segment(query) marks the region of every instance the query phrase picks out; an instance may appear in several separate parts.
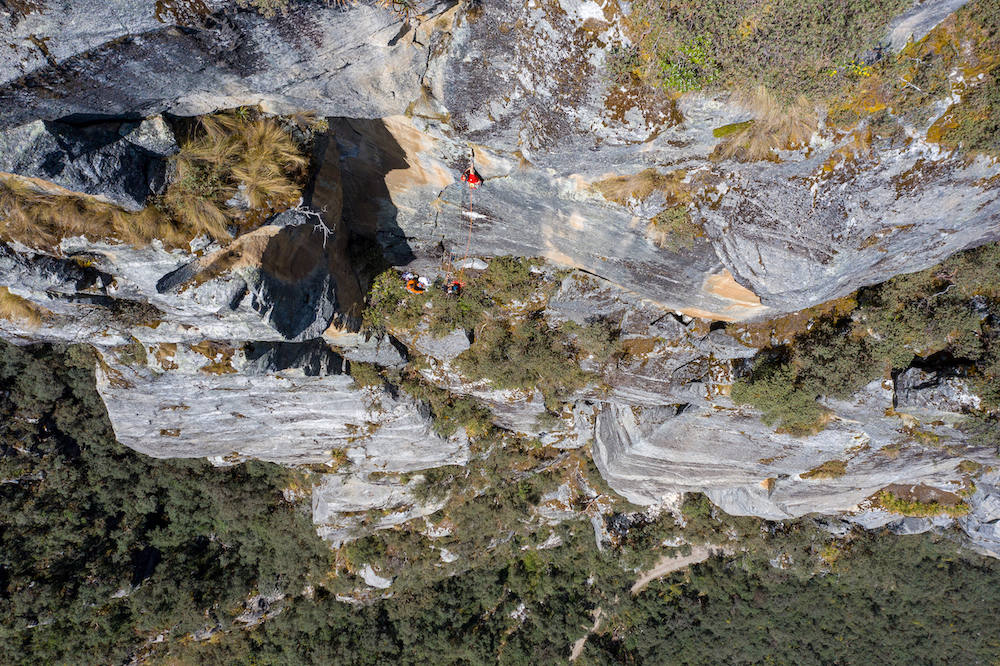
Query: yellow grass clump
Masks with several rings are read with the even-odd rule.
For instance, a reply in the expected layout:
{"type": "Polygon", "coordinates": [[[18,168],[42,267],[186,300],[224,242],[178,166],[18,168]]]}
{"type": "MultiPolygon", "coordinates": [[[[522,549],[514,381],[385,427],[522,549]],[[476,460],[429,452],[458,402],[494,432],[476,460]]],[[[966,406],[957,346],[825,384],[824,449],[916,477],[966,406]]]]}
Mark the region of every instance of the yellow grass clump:
{"type": "Polygon", "coordinates": [[[270,215],[297,203],[308,161],[298,144],[276,119],[261,117],[258,111],[243,109],[204,117],[173,159],[173,176],[165,194],[140,212],[131,212],[91,196],[56,190],[20,177],[0,178],[0,240],[20,242],[36,249],[55,251],[63,238],[82,236],[92,241],[111,240],[143,248],[157,238],[167,247],[182,247],[201,235],[223,243],[231,239],[230,228],[249,229],[270,215]],[[239,192],[247,204],[231,206],[228,202],[239,192]]]}
{"type": "Polygon", "coordinates": [[[208,235],[217,239],[228,238],[227,225],[234,224],[241,227],[251,226],[270,213],[294,205],[301,193],[299,182],[309,162],[288,132],[273,118],[260,117],[257,112],[241,109],[236,111],[216,114],[202,118],[196,135],[183,144],[180,153],[173,158],[175,175],[163,198],[163,205],[173,216],[188,226],[205,230],[208,235]],[[251,209],[250,214],[227,204],[240,190],[251,209]]]}
{"type": "Polygon", "coordinates": [[[0,318],[26,323],[29,327],[34,328],[40,325],[44,316],[49,312],[30,301],[10,292],[8,287],[2,286],[0,290],[0,318]]]}
{"type": "Polygon", "coordinates": [[[625,205],[631,199],[643,200],[658,190],[664,193],[669,205],[688,203],[691,199],[688,185],[683,181],[687,174],[685,170],[677,170],[662,174],[655,169],[649,168],[638,173],[624,176],[617,176],[596,182],[592,185],[605,199],[625,205]]]}
{"type": "Polygon", "coordinates": [[[176,246],[197,235],[197,230],[185,229],[183,225],[175,224],[156,208],[150,207],[135,213],[126,211],[112,204],[84,195],[54,193],[40,189],[32,183],[16,178],[0,179],[0,240],[16,241],[33,248],[53,251],[63,238],[82,236],[91,240],[112,239],[139,247],[146,245],[154,238],[160,238],[167,246],[176,246]]]}
{"type": "Polygon", "coordinates": [[[762,86],[749,95],[740,95],[737,101],[750,109],[754,120],[726,127],[734,131],[715,133],[723,138],[712,153],[715,159],[736,159],[741,161],[776,160],[775,150],[800,148],[807,145],[818,126],[818,117],[814,106],[803,96],[790,105],[783,104],[762,86]]]}

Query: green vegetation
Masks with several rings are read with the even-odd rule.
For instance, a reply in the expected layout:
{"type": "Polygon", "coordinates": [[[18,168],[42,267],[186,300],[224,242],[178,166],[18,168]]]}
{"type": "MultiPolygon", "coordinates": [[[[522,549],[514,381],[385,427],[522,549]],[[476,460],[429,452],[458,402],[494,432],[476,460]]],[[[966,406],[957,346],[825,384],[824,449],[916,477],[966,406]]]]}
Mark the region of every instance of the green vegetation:
{"type": "MultiPolygon", "coordinates": [[[[606,518],[616,542],[598,551],[588,522],[575,520],[529,534],[517,529],[506,543],[493,546],[484,538],[476,560],[460,557],[451,576],[407,562],[401,571],[418,570],[418,576],[395,579],[392,597],[356,607],[340,603],[321,587],[311,599],[297,598],[279,615],[249,631],[232,632],[215,641],[170,646],[169,657],[185,663],[423,663],[442,660],[474,664],[559,663],[566,661],[573,643],[587,632],[599,607],[604,619],[583,647],[582,663],[662,663],[665,653],[680,663],[799,663],[810,654],[815,663],[862,662],[890,645],[894,664],[926,659],[931,648],[935,659],[958,663],[989,662],[998,655],[992,614],[1000,609],[999,566],[995,561],[956,552],[954,543],[927,535],[901,537],[885,533],[854,532],[839,541],[805,521],[776,523],[724,515],[702,497],[688,497],[682,510],[688,526],[681,529],[670,515],[651,521],[620,513],[606,518]],[[734,557],[718,556],[655,581],[635,596],[628,591],[638,575],[630,567],[648,568],[661,556],[684,550],[661,547],[662,541],[682,533],[695,543],[737,543],[744,549],[734,557]],[[563,543],[543,550],[536,547],[550,533],[563,543]]],[[[420,550],[411,540],[392,531],[345,548],[345,559],[355,563],[390,560],[404,548],[420,550]]],[[[437,551],[424,547],[425,560],[437,560],[437,551]]],[[[454,543],[434,543],[451,550],[454,543]]]]}
{"type": "Polygon", "coordinates": [[[237,0],[236,4],[241,7],[253,9],[267,17],[272,17],[280,13],[284,14],[288,11],[289,0],[237,0]]]}
{"type": "MultiPolygon", "coordinates": [[[[236,4],[241,7],[251,9],[270,19],[280,14],[284,15],[288,13],[292,0],[236,0],[236,4]]],[[[390,11],[401,18],[409,18],[417,9],[416,0],[375,0],[373,4],[383,9],[390,11]]],[[[349,7],[357,4],[359,0],[323,0],[328,5],[342,7],[349,7]]]]}
{"type": "Polygon", "coordinates": [[[620,357],[625,353],[623,344],[620,338],[621,332],[609,321],[601,319],[582,325],[568,319],[559,326],[562,331],[571,336],[573,344],[579,349],[594,358],[603,361],[613,360],[620,357]]]}
{"type": "Polygon", "coordinates": [[[765,358],[757,361],[749,377],[737,380],[731,388],[731,399],[738,404],[749,404],[762,411],[762,421],[768,425],[777,425],[783,430],[795,435],[812,434],[820,428],[827,410],[816,402],[815,395],[807,392],[796,383],[796,372],[790,363],[765,358]]]}
{"type": "Polygon", "coordinates": [[[611,47],[607,59],[607,76],[613,82],[620,85],[630,83],[638,74],[642,64],[637,47],[618,44],[611,47]]]}
{"type": "Polygon", "coordinates": [[[807,433],[821,426],[824,409],[814,401],[818,396],[845,397],[880,376],[909,367],[914,360],[940,355],[957,360],[957,365],[974,365],[968,380],[984,400],[984,414],[973,415],[982,425],[969,424],[987,438],[996,427],[996,419],[987,413],[1000,407],[1000,331],[996,328],[1000,310],[1000,245],[992,244],[954,255],[937,266],[920,272],[899,276],[879,285],[858,291],[854,311],[834,310],[816,320],[810,330],[797,334],[790,344],[761,351],[750,374],[735,382],[730,393],[736,403],[749,404],[763,411],[765,421],[796,433],[807,433]]]}
{"type": "Polygon", "coordinates": [[[359,388],[372,386],[377,387],[383,386],[385,382],[379,371],[378,366],[369,363],[357,362],[350,362],[349,373],[359,388]]]}
{"type": "Polygon", "coordinates": [[[493,433],[492,414],[472,398],[458,396],[418,379],[417,373],[402,375],[396,380],[399,386],[411,396],[428,404],[431,410],[434,430],[442,437],[448,437],[455,433],[460,427],[464,427],[469,437],[482,437],[493,433]]]}
{"type": "Polygon", "coordinates": [[[297,593],[328,570],[328,551],[315,535],[306,506],[294,506],[283,499],[282,492],[301,482],[298,475],[274,465],[251,463],[218,470],[203,461],[156,461],[117,445],[93,382],[94,355],[87,348],[18,348],[0,341],[0,475],[5,481],[0,487],[0,659],[7,664],[64,663],[123,663],[146,641],[163,632],[169,643],[204,628],[230,629],[249,595],[274,592],[297,593]]]}
{"type": "Polygon", "coordinates": [[[627,22],[639,52],[644,77],[666,88],[680,92],[706,88],[725,88],[749,91],[761,85],[778,92],[784,101],[794,100],[800,93],[823,99],[840,91],[843,77],[857,76],[849,70],[845,75],[830,76],[830,71],[845,67],[879,44],[892,17],[910,6],[906,0],[854,0],[830,4],[821,0],[783,0],[765,3],[740,0],[680,0],[665,3],[654,0],[642,0],[635,4],[627,22]]]}
{"type": "MultiPolygon", "coordinates": [[[[299,491],[302,480],[290,471],[259,463],[217,470],[202,462],[150,460],[115,444],[93,384],[93,355],[85,350],[0,347],[3,466],[0,578],[0,652],[5,663],[119,663],[134,658],[169,663],[422,663],[442,659],[474,664],[564,661],[599,607],[605,619],[587,641],[582,659],[592,663],[658,663],[667,652],[688,663],[751,661],[793,662],[808,652],[822,660],[861,661],[891,636],[895,656],[908,662],[926,655],[929,643],[941,660],[967,663],[994,659],[1000,651],[990,639],[1000,603],[999,564],[957,551],[949,540],[854,532],[839,540],[806,520],[779,523],[725,515],[700,495],[685,498],[682,525],[668,513],[656,519],[612,511],[603,518],[611,540],[598,550],[588,517],[596,505],[631,510],[607,492],[586,451],[559,452],[492,430],[474,438],[471,464],[422,472],[421,495],[448,499],[431,521],[449,530],[432,540],[423,524],[405,524],[353,542],[336,553],[336,563],[314,534],[307,515],[281,498],[284,490],[299,491]],[[687,551],[661,545],[677,538],[692,544],[721,544],[738,551],[656,580],[635,596],[628,589],[658,558],[687,551]],[[394,579],[392,594],[355,605],[337,600],[336,594],[356,594],[353,572],[367,563],[394,579]],[[252,628],[233,622],[247,596],[283,592],[280,610],[252,628]],[[543,497],[565,483],[572,490],[558,510],[575,509],[577,517],[552,525],[536,513],[543,497]],[[211,641],[190,640],[191,631],[214,629],[211,641]],[[442,563],[442,548],[457,557],[442,563]]],[[[443,396],[424,398],[443,405],[443,396]]]]}
{"type": "Polygon", "coordinates": [[[508,326],[501,322],[485,327],[469,349],[455,359],[455,365],[463,375],[473,380],[488,379],[495,388],[531,391],[537,389],[541,392],[550,411],[558,411],[560,402],[588,383],[590,376],[580,368],[576,360],[578,355],[577,349],[565,335],[552,328],[540,317],[533,317],[508,326]]]}
{"type": "Polygon", "coordinates": [[[967,514],[971,508],[965,503],[961,501],[952,504],[942,503],[935,500],[925,501],[903,498],[890,491],[883,491],[878,494],[874,504],[888,511],[901,514],[906,516],[927,517],[946,515],[953,517],[959,517],[967,514]]]}
{"type": "Polygon", "coordinates": [[[692,248],[697,238],[705,236],[703,229],[692,221],[688,205],[679,205],[666,208],[651,219],[649,233],[660,247],[673,252],[678,252],[692,248]]]}
{"type": "Polygon", "coordinates": [[[999,155],[1000,105],[996,52],[1000,51],[1000,13],[992,0],[972,0],[917,43],[908,44],[898,55],[886,48],[882,41],[892,18],[911,6],[906,0],[853,0],[836,3],[788,0],[764,3],[742,0],[672,1],[643,0],[635,4],[626,22],[634,47],[614,47],[608,57],[609,76],[618,83],[636,80],[681,94],[693,90],[730,90],[753,114],[752,120],[717,128],[715,135],[723,139],[714,156],[747,160],[776,159],[772,150],[798,147],[818,127],[815,107],[827,106],[827,126],[844,130],[871,128],[880,136],[893,136],[897,117],[921,125],[935,112],[933,105],[956,92],[961,98],[928,130],[927,139],[962,151],[999,155]],[[757,90],[766,90],[769,100],[763,107],[753,99],[757,90]],[[954,84],[949,77],[955,71],[962,73],[963,81],[954,84]]]}
{"type": "Polygon", "coordinates": [[[719,72],[719,67],[714,58],[710,41],[705,35],[700,35],[678,44],[672,53],[663,54],[659,61],[659,77],[661,85],[668,89],[684,92],[705,88],[715,81],[719,72]]]}
{"type": "Polygon", "coordinates": [[[941,143],[948,147],[1000,156],[1000,84],[995,73],[990,73],[983,82],[979,82],[963,98],[961,103],[952,108],[940,122],[943,129],[941,136],[941,143]]]}
{"type": "Polygon", "coordinates": [[[368,304],[363,316],[364,324],[370,328],[413,330],[421,320],[425,321],[431,334],[440,337],[456,329],[472,329],[485,319],[509,316],[516,312],[533,312],[544,308],[557,283],[534,270],[541,266],[542,261],[515,257],[497,257],[490,260],[488,268],[480,274],[466,277],[460,296],[447,295],[436,285],[422,294],[412,294],[406,290],[398,271],[390,268],[377,276],[368,295],[368,304]]]}
{"type": "Polygon", "coordinates": [[[423,325],[431,335],[441,336],[457,329],[463,329],[476,335],[470,347],[455,359],[454,366],[469,380],[488,380],[497,389],[540,390],[551,413],[559,413],[563,401],[593,379],[577,363],[581,355],[591,355],[604,363],[621,352],[617,332],[600,322],[584,326],[566,324],[560,327],[550,326],[542,313],[561,276],[541,271],[541,261],[510,257],[491,258],[487,269],[480,274],[467,277],[460,296],[448,295],[436,285],[422,294],[409,294],[395,270],[387,270],[377,277],[370,292],[362,321],[371,329],[383,328],[405,335],[414,335],[423,325]]]}
{"type": "Polygon", "coordinates": [[[930,660],[954,663],[992,662],[1000,651],[991,622],[982,616],[982,606],[997,608],[999,594],[991,590],[980,596],[982,580],[994,580],[1000,571],[996,563],[961,556],[955,561],[952,545],[926,537],[894,537],[884,534],[855,534],[838,548],[820,549],[817,555],[832,560],[833,575],[801,576],[801,555],[793,551],[789,570],[777,569],[753,556],[734,562],[715,557],[693,568],[689,574],[678,573],[657,581],[621,608],[599,633],[588,641],[582,658],[594,663],[660,663],[666,653],[672,662],[700,664],[733,663],[867,663],[873,654],[888,655],[887,662],[897,664],[930,660]],[[974,634],[974,626],[982,627],[983,634],[974,634]]]}

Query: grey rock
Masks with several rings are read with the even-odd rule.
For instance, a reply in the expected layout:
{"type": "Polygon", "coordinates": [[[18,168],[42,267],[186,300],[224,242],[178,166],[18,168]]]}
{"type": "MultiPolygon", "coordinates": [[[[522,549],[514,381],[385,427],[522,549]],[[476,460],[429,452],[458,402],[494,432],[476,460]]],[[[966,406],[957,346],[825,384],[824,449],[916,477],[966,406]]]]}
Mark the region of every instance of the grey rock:
{"type": "Polygon", "coordinates": [[[312,493],[313,521],[320,535],[335,548],[358,538],[372,529],[386,529],[405,522],[433,514],[444,506],[445,500],[422,502],[414,498],[412,488],[423,479],[418,474],[407,485],[392,477],[375,481],[356,474],[331,474],[324,476],[320,483],[314,486],[312,493]],[[373,509],[382,513],[369,525],[362,526],[362,517],[356,514],[373,509]]]}
{"type": "Polygon", "coordinates": [[[915,42],[920,40],[949,15],[966,4],[969,0],[918,0],[913,8],[895,19],[890,26],[888,41],[891,48],[897,51],[902,49],[910,39],[915,42]]]}
{"type": "Polygon", "coordinates": [[[449,464],[461,464],[468,457],[464,432],[446,440],[433,434],[429,417],[414,401],[372,388],[358,389],[350,376],[340,374],[340,365],[320,341],[295,345],[256,344],[242,350],[225,344],[153,346],[138,354],[132,350],[126,362],[122,350],[108,350],[98,369],[98,385],[119,441],[133,449],[155,457],[209,457],[222,462],[254,458],[287,464],[324,464],[337,459],[336,451],[345,451],[355,473],[412,471],[449,464]]]}
{"type": "Polygon", "coordinates": [[[889,525],[899,520],[899,515],[879,509],[868,509],[848,516],[846,520],[851,523],[856,524],[868,530],[872,530],[889,525]]]}
{"type": "MultiPolygon", "coordinates": [[[[937,450],[908,445],[893,461],[880,454],[878,449],[901,440],[898,418],[883,416],[889,395],[877,400],[878,390],[871,388],[855,400],[834,403],[839,417],[817,435],[798,439],[774,432],[743,411],[724,407],[721,399],[713,406],[688,406],[683,409],[639,408],[609,404],[598,414],[593,452],[595,463],[612,488],[637,504],[654,504],[674,492],[705,492],[726,511],[738,515],[759,515],[774,519],[795,517],[811,513],[835,513],[849,510],[888,484],[906,481],[948,486],[960,476],[956,470],[960,459],[937,450]],[[845,475],[832,478],[802,478],[803,474],[831,460],[846,461],[845,475]]],[[[993,451],[965,446],[962,434],[947,426],[930,426],[943,443],[949,442],[971,458],[992,459],[993,451]]]]}
{"type": "Polygon", "coordinates": [[[98,196],[132,211],[141,209],[149,196],[161,193],[165,186],[166,158],[178,151],[173,134],[162,118],[158,116],[139,122],[106,121],[80,125],[38,121],[0,132],[0,172],[46,180],[70,191],[98,196]]]}
{"type": "Polygon", "coordinates": [[[996,165],[982,157],[970,163],[917,140],[905,147],[877,146],[872,157],[850,171],[836,170],[824,177],[821,166],[831,153],[826,149],[813,150],[808,157],[791,156],[780,163],[724,164],[718,170],[727,190],[716,206],[699,208],[699,216],[721,259],[741,283],[758,295],[763,303],[784,311],[796,310],[845,295],[863,285],[879,282],[889,275],[923,269],[962,249],[1000,238],[1000,194],[976,184],[989,173],[995,173],[996,165]]]}
{"type": "Polygon", "coordinates": [[[958,522],[969,537],[971,547],[985,555],[1000,558],[1000,472],[992,471],[976,479],[976,491],[968,501],[972,510],[969,514],[958,519],[958,522]]]}
{"type": "Polygon", "coordinates": [[[938,372],[929,372],[916,368],[911,368],[898,375],[895,379],[895,407],[899,411],[926,418],[937,416],[953,416],[980,408],[981,398],[970,391],[966,383],[961,378],[944,376],[938,372]]]}
{"type": "Polygon", "coordinates": [[[889,526],[889,530],[893,533],[899,535],[911,535],[924,533],[936,529],[944,529],[949,527],[954,524],[955,520],[946,516],[942,517],[925,518],[913,517],[907,517],[897,521],[889,526]]]}
{"type": "Polygon", "coordinates": [[[416,39],[392,13],[362,4],[345,10],[318,3],[303,3],[283,18],[268,20],[251,11],[231,11],[231,2],[207,1],[208,15],[186,10],[183,3],[171,3],[165,11],[160,3],[127,0],[83,0],[75,2],[50,3],[45,12],[31,14],[12,28],[5,41],[12,46],[0,55],[0,127],[10,127],[38,118],[49,120],[71,115],[86,117],[129,114],[150,115],[167,110],[184,115],[203,113],[219,108],[261,103],[274,110],[314,109],[324,115],[379,117],[403,112],[407,104],[419,95],[421,75],[427,64],[426,39],[416,39]]]}
{"type": "Polygon", "coordinates": [[[328,332],[328,338],[341,352],[344,357],[350,361],[368,363],[390,368],[397,369],[406,366],[405,346],[394,340],[391,336],[384,334],[375,335],[367,338],[360,334],[348,334],[331,337],[328,332]]]}
{"type": "Polygon", "coordinates": [[[462,330],[455,330],[440,338],[434,336],[428,332],[418,329],[416,337],[410,342],[410,346],[422,354],[426,355],[445,362],[451,361],[471,346],[467,333],[462,330]]]}
{"type": "Polygon", "coordinates": [[[358,572],[361,577],[367,585],[377,589],[386,589],[390,587],[394,579],[378,576],[370,564],[365,564],[358,572]]]}

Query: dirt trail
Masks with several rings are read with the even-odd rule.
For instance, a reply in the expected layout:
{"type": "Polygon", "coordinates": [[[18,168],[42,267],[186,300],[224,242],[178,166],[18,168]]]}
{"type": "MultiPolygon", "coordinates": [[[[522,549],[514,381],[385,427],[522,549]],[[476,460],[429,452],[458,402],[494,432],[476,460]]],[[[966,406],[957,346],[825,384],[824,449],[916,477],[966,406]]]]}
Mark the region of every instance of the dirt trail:
{"type": "Polygon", "coordinates": [[[574,662],[581,655],[587,639],[590,635],[598,630],[601,622],[603,609],[599,608],[595,609],[594,618],[594,624],[585,635],[576,641],[573,646],[569,660],[570,662],[574,662]]]}
{"type": "MultiPolygon", "coordinates": [[[[635,595],[653,581],[665,575],[704,561],[717,551],[706,546],[693,546],[689,555],[671,557],[665,556],[651,569],[640,576],[630,589],[631,594],[635,595]]],[[[581,655],[588,637],[599,629],[602,618],[603,609],[597,608],[594,615],[594,624],[585,635],[576,641],[573,645],[569,661],[574,662],[581,655]]],[[[721,552],[728,552],[725,548],[721,552]]]]}
{"type": "Polygon", "coordinates": [[[630,591],[634,596],[651,582],[665,575],[703,561],[709,558],[715,551],[705,546],[692,546],[690,555],[663,558],[650,570],[641,575],[635,582],[630,591]]]}

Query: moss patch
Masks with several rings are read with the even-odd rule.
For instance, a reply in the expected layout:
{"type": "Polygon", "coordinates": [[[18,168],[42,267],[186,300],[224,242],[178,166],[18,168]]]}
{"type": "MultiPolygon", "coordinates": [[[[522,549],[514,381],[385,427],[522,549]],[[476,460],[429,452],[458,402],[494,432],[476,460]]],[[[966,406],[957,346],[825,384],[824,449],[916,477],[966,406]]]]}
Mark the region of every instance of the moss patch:
{"type": "Polygon", "coordinates": [[[839,460],[831,460],[825,462],[813,469],[800,475],[801,479],[830,479],[842,477],[846,472],[846,462],[839,460]]]}

